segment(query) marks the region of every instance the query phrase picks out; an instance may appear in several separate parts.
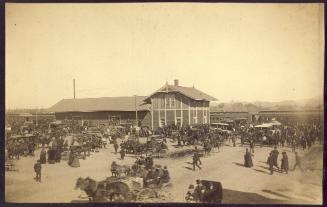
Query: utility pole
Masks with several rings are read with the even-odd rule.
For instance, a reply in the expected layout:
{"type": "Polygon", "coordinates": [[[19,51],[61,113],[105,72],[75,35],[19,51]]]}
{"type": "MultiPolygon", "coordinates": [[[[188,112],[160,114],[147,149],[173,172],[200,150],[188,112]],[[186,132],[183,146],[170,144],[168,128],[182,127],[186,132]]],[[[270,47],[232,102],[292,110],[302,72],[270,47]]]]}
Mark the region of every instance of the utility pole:
{"type": "Polygon", "coordinates": [[[136,126],[138,126],[138,114],[137,106],[137,102],[136,98],[137,100],[137,95],[135,95],[135,104],[136,118],[136,126]]]}
{"type": "Polygon", "coordinates": [[[73,94],[74,96],[73,96],[75,100],[75,80],[74,78],[73,81],[73,94]]]}
{"type": "Polygon", "coordinates": [[[35,115],[36,117],[36,128],[38,125],[37,116],[38,108],[39,107],[37,107],[35,115]]]}

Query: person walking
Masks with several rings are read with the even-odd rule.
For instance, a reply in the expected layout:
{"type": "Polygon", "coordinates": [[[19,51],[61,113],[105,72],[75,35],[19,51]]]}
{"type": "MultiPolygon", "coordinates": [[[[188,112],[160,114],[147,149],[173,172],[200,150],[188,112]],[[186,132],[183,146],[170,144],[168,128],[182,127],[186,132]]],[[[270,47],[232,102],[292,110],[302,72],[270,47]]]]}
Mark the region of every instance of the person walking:
{"type": "Polygon", "coordinates": [[[120,152],[121,158],[121,160],[124,160],[125,155],[125,151],[124,148],[121,148],[120,152]]]}
{"type": "Polygon", "coordinates": [[[289,166],[287,153],[286,152],[282,152],[281,168],[281,172],[282,174],[284,170],[286,173],[287,174],[288,174],[289,166]]]}
{"type": "Polygon", "coordinates": [[[268,157],[267,162],[268,166],[269,164],[270,175],[272,175],[274,171],[273,168],[274,164],[273,157],[273,153],[271,152],[268,157]]]}
{"type": "Polygon", "coordinates": [[[114,147],[115,153],[117,153],[119,146],[116,140],[114,143],[114,147]]]}
{"type": "Polygon", "coordinates": [[[277,167],[279,169],[278,163],[278,159],[279,151],[278,151],[276,146],[275,146],[273,151],[272,149],[272,155],[273,165],[277,167]]]}
{"type": "Polygon", "coordinates": [[[34,170],[36,174],[35,180],[37,181],[35,182],[41,182],[41,169],[42,169],[41,165],[41,161],[40,160],[36,160],[38,161],[34,164],[34,170]]]}
{"type": "Polygon", "coordinates": [[[198,150],[196,146],[195,147],[195,152],[197,155],[199,164],[202,165],[202,163],[200,159],[200,155],[198,150]]]}
{"type": "Polygon", "coordinates": [[[293,171],[295,171],[296,167],[299,167],[302,172],[303,170],[301,164],[301,159],[299,155],[298,156],[298,152],[295,152],[295,164],[292,170],[293,171]]]}
{"type": "Polygon", "coordinates": [[[193,166],[193,171],[195,171],[195,166],[197,166],[201,171],[201,168],[198,163],[199,161],[201,163],[199,155],[196,151],[193,156],[193,164],[192,162],[193,166]]]}

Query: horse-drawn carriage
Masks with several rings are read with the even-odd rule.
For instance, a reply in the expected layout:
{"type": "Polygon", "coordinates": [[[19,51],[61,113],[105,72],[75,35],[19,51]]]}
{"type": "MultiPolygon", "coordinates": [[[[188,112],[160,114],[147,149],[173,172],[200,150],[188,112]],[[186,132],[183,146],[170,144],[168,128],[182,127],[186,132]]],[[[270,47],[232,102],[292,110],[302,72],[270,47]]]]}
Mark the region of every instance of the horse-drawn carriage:
{"type": "Polygon", "coordinates": [[[85,191],[89,198],[89,201],[98,202],[141,202],[148,198],[160,199],[159,193],[161,189],[168,185],[170,180],[168,174],[168,178],[164,179],[164,176],[158,176],[159,174],[163,175],[165,169],[154,168],[150,170],[146,170],[140,166],[136,172],[135,168],[124,165],[120,165],[116,164],[112,164],[111,168],[113,176],[109,177],[105,180],[98,182],[88,177],[84,179],[85,178],[78,178],[74,189],[80,188],[78,189],[85,191]],[[137,174],[141,168],[143,170],[143,174],[137,174]],[[120,176],[122,172],[126,175],[124,177],[120,176]]]}
{"type": "Polygon", "coordinates": [[[25,134],[23,135],[14,135],[10,137],[6,140],[6,146],[8,150],[8,155],[9,159],[11,159],[14,157],[16,157],[18,160],[20,156],[25,156],[30,155],[34,156],[34,152],[36,148],[36,136],[32,134],[25,134]]]}
{"type": "Polygon", "coordinates": [[[223,190],[222,185],[220,182],[205,180],[197,180],[197,184],[196,186],[192,185],[190,185],[187,193],[186,194],[185,199],[187,202],[198,203],[215,203],[220,204],[222,203],[223,195],[223,190]]]}
{"type": "Polygon", "coordinates": [[[165,151],[168,150],[168,147],[164,140],[163,140],[161,136],[157,135],[152,135],[147,138],[146,147],[147,148],[146,152],[148,152],[145,154],[149,154],[150,153],[156,155],[158,157],[160,157],[162,153],[163,154],[167,152],[165,151]]]}
{"type": "Polygon", "coordinates": [[[141,143],[137,138],[132,136],[133,137],[129,137],[123,144],[122,142],[122,148],[124,148],[126,153],[133,154],[141,154],[146,153],[147,148],[147,144],[145,143],[141,143]]]}
{"type": "Polygon", "coordinates": [[[159,158],[161,153],[165,153],[165,152],[168,148],[166,144],[158,137],[160,136],[153,135],[149,137],[148,136],[145,144],[144,142],[140,142],[138,138],[134,136],[130,136],[123,144],[122,142],[122,148],[124,148],[126,153],[134,154],[138,155],[145,154],[156,154],[159,158]]]}

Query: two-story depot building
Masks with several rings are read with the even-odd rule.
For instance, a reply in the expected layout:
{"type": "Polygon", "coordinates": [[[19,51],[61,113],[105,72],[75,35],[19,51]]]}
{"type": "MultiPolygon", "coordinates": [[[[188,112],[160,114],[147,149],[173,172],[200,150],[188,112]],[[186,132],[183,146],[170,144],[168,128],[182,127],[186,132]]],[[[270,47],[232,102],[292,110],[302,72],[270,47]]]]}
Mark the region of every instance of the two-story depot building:
{"type": "Polygon", "coordinates": [[[209,101],[215,101],[216,99],[204,93],[193,87],[183,87],[178,85],[178,80],[175,80],[175,85],[170,85],[166,84],[158,90],[143,100],[147,103],[151,105],[151,127],[156,128],[159,126],[176,124],[174,125],[185,125],[208,124],[210,121],[209,101]]]}
{"type": "Polygon", "coordinates": [[[210,101],[216,101],[215,98],[202,92],[194,87],[187,87],[179,86],[178,80],[175,80],[173,85],[166,84],[158,90],[146,97],[141,96],[133,97],[111,97],[97,98],[75,99],[63,99],[49,109],[54,112],[57,120],[69,120],[73,119],[78,120],[85,120],[100,123],[114,123],[111,121],[115,120],[117,124],[133,123],[138,118],[138,123],[142,126],[147,126],[153,129],[167,125],[187,125],[208,124],[210,121],[210,116],[209,105],[210,101]]]}

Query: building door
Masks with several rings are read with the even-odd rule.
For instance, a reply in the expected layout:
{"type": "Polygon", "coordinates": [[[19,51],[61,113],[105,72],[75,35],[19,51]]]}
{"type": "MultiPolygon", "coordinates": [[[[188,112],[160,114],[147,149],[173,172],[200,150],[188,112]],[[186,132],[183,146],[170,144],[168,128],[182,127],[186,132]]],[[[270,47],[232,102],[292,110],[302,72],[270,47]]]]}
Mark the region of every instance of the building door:
{"type": "Polygon", "coordinates": [[[181,126],[181,118],[176,118],[176,125],[179,129],[181,126]]]}
{"type": "Polygon", "coordinates": [[[193,117],[193,123],[196,124],[197,124],[197,117],[193,117]]]}
{"type": "Polygon", "coordinates": [[[203,124],[207,124],[207,117],[208,116],[204,115],[203,120],[203,124]]]}
{"type": "Polygon", "coordinates": [[[160,127],[164,127],[165,125],[165,120],[166,119],[162,118],[161,117],[159,125],[160,127]]]}

